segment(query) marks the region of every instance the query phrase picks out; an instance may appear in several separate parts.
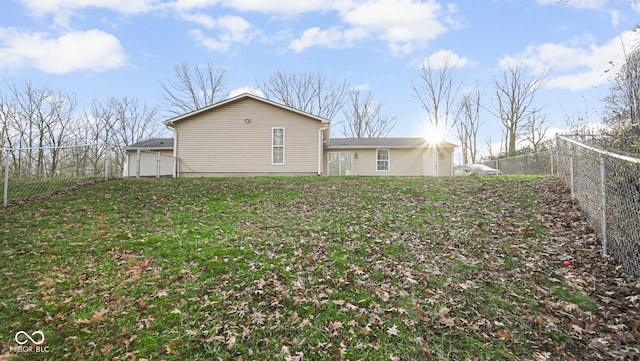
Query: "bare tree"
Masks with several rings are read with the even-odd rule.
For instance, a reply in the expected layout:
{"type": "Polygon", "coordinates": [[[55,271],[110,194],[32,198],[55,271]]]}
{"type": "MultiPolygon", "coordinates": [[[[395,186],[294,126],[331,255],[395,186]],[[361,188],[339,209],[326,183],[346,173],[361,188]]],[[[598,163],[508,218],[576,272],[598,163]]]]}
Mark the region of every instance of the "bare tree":
{"type": "Polygon", "coordinates": [[[7,96],[0,91],[0,148],[12,147],[12,138],[9,131],[12,122],[14,122],[16,118],[16,110],[10,97],[7,96]]]}
{"type": "Polygon", "coordinates": [[[611,146],[624,151],[640,153],[640,48],[634,48],[636,49],[626,56],[626,61],[614,79],[609,94],[605,99],[606,104],[604,115],[604,122],[612,131],[611,137],[612,139],[611,146]]]}
{"type": "Polygon", "coordinates": [[[65,145],[66,140],[70,137],[70,128],[76,120],[74,113],[78,103],[74,93],[68,93],[56,92],[46,88],[36,88],[28,81],[20,85],[8,83],[9,95],[2,98],[3,105],[2,109],[4,141],[11,147],[27,148],[24,152],[14,152],[14,174],[29,176],[50,176],[57,171],[59,156],[59,146],[65,145]]]}
{"type": "Polygon", "coordinates": [[[267,98],[278,102],[289,107],[330,120],[335,116],[342,107],[344,103],[347,90],[347,85],[346,81],[338,82],[332,82],[327,79],[326,75],[319,73],[302,73],[300,74],[278,71],[263,81],[260,87],[267,98]]]}
{"type": "Polygon", "coordinates": [[[111,160],[111,174],[120,174],[124,166],[124,155],[123,148],[140,141],[161,135],[163,130],[157,118],[157,109],[149,106],[135,98],[125,97],[110,97],[105,100],[93,100],[89,112],[85,114],[86,122],[85,137],[91,140],[97,146],[91,149],[90,155],[87,160],[89,168],[100,169],[105,158],[111,160]]]}
{"type": "Polygon", "coordinates": [[[119,145],[128,146],[134,143],[154,137],[158,136],[164,129],[158,119],[157,109],[149,106],[136,98],[124,97],[111,97],[107,99],[106,104],[113,112],[116,121],[116,125],[114,135],[114,139],[119,145]]]}
{"type": "Polygon", "coordinates": [[[538,152],[544,150],[545,144],[549,141],[546,137],[549,128],[547,125],[547,117],[536,112],[535,112],[529,116],[525,123],[524,129],[525,133],[525,140],[530,144],[532,152],[538,152]]]}
{"type": "Polygon", "coordinates": [[[454,80],[454,74],[453,70],[455,65],[451,63],[450,58],[447,58],[442,65],[436,67],[429,61],[422,65],[418,83],[412,82],[412,88],[414,93],[421,103],[422,107],[427,111],[428,121],[435,129],[441,130],[448,134],[455,125],[456,120],[454,114],[455,110],[455,99],[462,82],[458,82],[454,80]]]}
{"type": "Polygon", "coordinates": [[[478,141],[477,137],[479,129],[481,125],[480,115],[481,103],[481,95],[477,84],[473,89],[466,94],[462,96],[459,106],[457,126],[456,127],[458,139],[461,145],[462,159],[463,163],[475,163],[478,159],[477,155],[478,147],[478,141]]]}
{"type": "Polygon", "coordinates": [[[493,159],[494,158],[493,149],[493,141],[491,137],[489,136],[487,136],[485,140],[485,142],[489,155],[485,158],[489,159],[493,159]]]}
{"type": "Polygon", "coordinates": [[[541,110],[541,108],[534,106],[534,100],[535,96],[548,79],[546,73],[538,77],[533,77],[527,78],[526,69],[523,65],[519,64],[514,66],[509,65],[503,72],[501,79],[494,79],[495,95],[496,95],[493,114],[501,120],[505,134],[505,142],[506,154],[510,156],[515,155],[516,151],[517,140],[522,134],[527,118],[541,110]]]}
{"type": "Polygon", "coordinates": [[[360,91],[354,90],[349,93],[349,97],[346,104],[347,108],[344,112],[345,119],[341,131],[344,137],[359,138],[379,138],[388,135],[395,125],[396,121],[396,117],[390,117],[382,113],[382,108],[383,104],[374,102],[371,92],[368,92],[364,97],[360,91]]]}
{"type": "Polygon", "coordinates": [[[164,111],[175,116],[190,112],[210,105],[222,99],[225,95],[223,92],[227,84],[225,70],[217,68],[212,63],[190,66],[184,63],[174,66],[173,79],[167,80],[166,84],[161,82],[162,91],[161,102],[164,111]]]}

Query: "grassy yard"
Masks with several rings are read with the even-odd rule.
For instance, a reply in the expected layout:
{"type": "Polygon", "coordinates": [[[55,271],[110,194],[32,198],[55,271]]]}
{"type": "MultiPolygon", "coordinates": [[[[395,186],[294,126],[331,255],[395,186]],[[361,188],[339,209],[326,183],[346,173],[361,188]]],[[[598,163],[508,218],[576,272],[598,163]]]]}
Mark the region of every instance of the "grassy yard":
{"type": "Polygon", "coordinates": [[[0,359],[149,360],[396,360],[450,359],[526,360],[607,358],[634,351],[639,340],[633,311],[640,303],[640,287],[621,273],[612,259],[597,259],[598,241],[567,200],[567,195],[555,180],[532,177],[436,178],[369,178],[347,177],[261,178],[221,179],[154,179],[109,181],[82,188],[71,193],[0,210],[0,359]],[[605,286],[611,277],[627,289],[620,304],[605,286]],[[25,341],[24,332],[39,342],[38,329],[46,339],[39,346],[27,341],[20,353],[16,340],[25,341]],[[630,317],[614,317],[623,305],[630,317]]]}

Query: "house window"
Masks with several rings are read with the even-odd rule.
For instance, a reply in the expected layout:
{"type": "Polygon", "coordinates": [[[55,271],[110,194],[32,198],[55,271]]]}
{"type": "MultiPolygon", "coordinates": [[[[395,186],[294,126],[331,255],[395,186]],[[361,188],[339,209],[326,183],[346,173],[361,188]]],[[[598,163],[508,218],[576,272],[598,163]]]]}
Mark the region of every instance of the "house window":
{"type": "Polygon", "coordinates": [[[272,128],[272,164],[277,165],[284,165],[284,153],[285,137],[285,133],[284,128],[272,128]]]}
{"type": "Polygon", "coordinates": [[[352,175],[353,171],[353,152],[328,152],[328,157],[327,161],[328,165],[328,175],[352,175]]]}
{"type": "Polygon", "coordinates": [[[390,158],[389,149],[378,149],[376,152],[376,160],[377,164],[376,169],[378,171],[389,171],[390,167],[390,158]]]}

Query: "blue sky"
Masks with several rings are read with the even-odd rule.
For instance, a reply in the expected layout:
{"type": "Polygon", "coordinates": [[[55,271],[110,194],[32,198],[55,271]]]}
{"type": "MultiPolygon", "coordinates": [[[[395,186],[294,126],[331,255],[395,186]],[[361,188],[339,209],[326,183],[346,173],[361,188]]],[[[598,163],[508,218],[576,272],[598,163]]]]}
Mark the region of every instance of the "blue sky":
{"type": "MultiPolygon", "coordinates": [[[[209,62],[227,70],[228,90],[232,95],[254,87],[275,71],[324,73],[331,80],[346,80],[352,87],[371,91],[375,99],[384,103],[384,113],[397,118],[397,124],[390,136],[420,136],[425,133],[426,113],[413,93],[411,85],[419,80],[419,67],[428,58],[434,65],[445,55],[456,61],[455,76],[464,81],[463,91],[476,82],[481,86],[483,104],[489,108],[494,93],[492,79],[500,75],[506,61],[526,64],[531,77],[549,71],[550,79],[535,101],[542,107],[551,126],[563,129],[565,114],[588,113],[591,121],[598,121],[603,98],[608,92],[610,78],[623,62],[622,42],[630,49],[639,39],[632,30],[640,21],[640,5],[633,0],[563,0],[497,0],[463,0],[450,2],[430,0],[51,0],[5,0],[0,11],[0,72],[2,80],[19,83],[25,81],[58,91],[75,92],[82,104],[88,104],[92,99],[110,96],[131,96],[155,106],[160,98],[160,82],[172,78],[174,65],[185,63],[193,65],[209,62]]],[[[486,112],[479,142],[500,138],[500,121],[486,112]]],[[[448,139],[455,142],[453,133],[448,139]]]]}

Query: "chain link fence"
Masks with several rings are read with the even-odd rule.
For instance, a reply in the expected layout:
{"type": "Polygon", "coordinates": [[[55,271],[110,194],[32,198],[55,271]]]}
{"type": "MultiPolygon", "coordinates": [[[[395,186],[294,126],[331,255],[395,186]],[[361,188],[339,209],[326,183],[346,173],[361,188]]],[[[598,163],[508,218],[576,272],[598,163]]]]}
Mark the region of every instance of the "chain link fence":
{"type": "Polygon", "coordinates": [[[568,137],[558,136],[557,146],[558,160],[558,175],[566,181],[574,198],[594,229],[601,235],[602,254],[611,254],[621,262],[627,272],[640,277],[640,159],[605,151],[582,143],[568,137]]]}
{"type": "Polygon", "coordinates": [[[556,175],[565,181],[571,191],[573,198],[587,218],[592,227],[599,233],[602,244],[602,253],[614,256],[621,262],[627,272],[635,276],[640,276],[640,159],[603,150],[566,136],[558,136],[556,149],[548,151],[513,157],[486,161],[482,163],[488,166],[500,170],[505,174],[545,174],[556,175]]]}
{"type": "Polygon", "coordinates": [[[98,180],[121,177],[123,173],[124,159],[124,152],[118,147],[107,144],[100,144],[96,145],[89,145],[58,147],[20,148],[0,148],[0,162],[3,168],[1,182],[3,188],[2,193],[3,197],[2,202],[3,206],[16,202],[44,195],[57,193],[80,185],[98,180]]]}
{"type": "Polygon", "coordinates": [[[556,152],[552,150],[546,151],[511,157],[486,161],[481,164],[500,170],[505,174],[527,174],[531,175],[542,174],[555,174],[557,160],[556,159],[556,152]]]}

